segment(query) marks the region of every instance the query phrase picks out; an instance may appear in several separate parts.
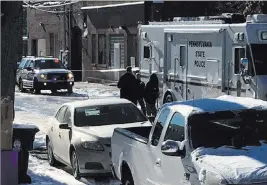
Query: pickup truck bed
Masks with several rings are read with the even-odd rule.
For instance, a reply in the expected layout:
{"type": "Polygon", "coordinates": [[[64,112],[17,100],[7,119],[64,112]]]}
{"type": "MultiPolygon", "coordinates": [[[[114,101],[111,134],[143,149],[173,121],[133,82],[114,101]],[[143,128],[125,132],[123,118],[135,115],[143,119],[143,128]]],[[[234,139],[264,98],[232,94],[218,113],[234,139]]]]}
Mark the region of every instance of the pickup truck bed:
{"type": "Polygon", "coordinates": [[[131,139],[133,139],[142,143],[147,144],[149,135],[150,133],[150,129],[151,131],[152,126],[146,126],[142,127],[138,127],[124,128],[117,128],[113,131],[116,132],[122,135],[131,139]]]}

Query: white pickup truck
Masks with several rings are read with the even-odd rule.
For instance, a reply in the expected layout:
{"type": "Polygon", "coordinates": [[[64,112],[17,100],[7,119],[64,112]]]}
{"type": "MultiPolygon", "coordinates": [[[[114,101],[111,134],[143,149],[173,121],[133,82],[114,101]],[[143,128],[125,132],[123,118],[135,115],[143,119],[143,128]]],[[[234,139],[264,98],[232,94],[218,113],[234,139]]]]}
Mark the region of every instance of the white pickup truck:
{"type": "Polygon", "coordinates": [[[267,185],[267,102],[260,100],[228,96],[224,96],[212,99],[207,99],[193,100],[182,102],[175,102],[163,105],[155,119],[153,126],[145,127],[119,128],[115,129],[111,140],[112,154],[112,167],[113,175],[121,181],[123,185],[178,185],[185,184],[198,185],[203,184],[207,185],[232,184],[248,184],[267,185]]]}

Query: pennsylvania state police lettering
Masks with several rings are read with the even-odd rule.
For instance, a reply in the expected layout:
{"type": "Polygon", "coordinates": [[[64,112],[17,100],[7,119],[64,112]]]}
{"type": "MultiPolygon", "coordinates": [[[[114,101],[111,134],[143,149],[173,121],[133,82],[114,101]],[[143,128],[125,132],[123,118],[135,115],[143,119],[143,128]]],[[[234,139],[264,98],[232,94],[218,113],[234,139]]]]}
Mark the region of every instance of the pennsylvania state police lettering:
{"type": "MultiPolygon", "coordinates": [[[[195,51],[195,57],[197,58],[194,62],[194,66],[197,67],[205,68],[206,67],[205,63],[206,59],[205,51],[195,51]]],[[[208,48],[212,47],[212,42],[208,41],[189,41],[188,45],[190,46],[188,47],[210,47],[208,48]]]]}
{"type": "Polygon", "coordinates": [[[205,67],[205,61],[201,61],[195,60],[194,65],[197,67],[205,67]]]}
{"type": "Polygon", "coordinates": [[[208,41],[189,41],[189,46],[192,47],[212,47],[212,42],[208,41]]]}

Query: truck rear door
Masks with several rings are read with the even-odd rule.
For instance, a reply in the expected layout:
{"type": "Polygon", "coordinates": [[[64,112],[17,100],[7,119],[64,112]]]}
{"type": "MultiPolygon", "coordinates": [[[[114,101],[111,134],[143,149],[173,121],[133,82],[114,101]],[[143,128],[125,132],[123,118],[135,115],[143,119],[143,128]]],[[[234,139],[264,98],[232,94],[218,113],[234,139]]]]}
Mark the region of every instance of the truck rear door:
{"type": "Polygon", "coordinates": [[[224,71],[222,63],[224,62],[224,55],[225,33],[223,29],[217,28],[199,28],[191,27],[193,28],[179,29],[164,29],[165,33],[170,33],[174,35],[173,42],[176,46],[176,60],[178,64],[174,65],[174,68],[177,72],[176,79],[176,83],[174,86],[173,90],[178,96],[179,89],[183,88],[182,92],[183,94],[183,99],[194,99],[206,97],[217,96],[221,91],[223,72],[224,71]]]}
{"type": "Polygon", "coordinates": [[[166,55],[168,63],[167,65],[166,65],[168,69],[165,69],[165,74],[169,74],[167,78],[171,88],[174,93],[177,100],[186,100],[187,98],[186,88],[187,84],[186,85],[187,67],[187,39],[185,38],[180,37],[178,33],[168,32],[169,31],[165,32],[165,36],[167,44],[167,49],[169,50],[166,55]]]}

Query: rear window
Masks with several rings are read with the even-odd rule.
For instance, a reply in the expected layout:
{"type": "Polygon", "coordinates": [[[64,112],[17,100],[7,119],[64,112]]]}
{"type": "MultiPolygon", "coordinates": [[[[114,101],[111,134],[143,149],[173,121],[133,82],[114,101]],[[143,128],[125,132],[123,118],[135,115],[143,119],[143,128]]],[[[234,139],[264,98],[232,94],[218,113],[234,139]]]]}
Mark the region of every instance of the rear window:
{"type": "Polygon", "coordinates": [[[64,67],[64,66],[60,60],[48,59],[45,59],[41,60],[35,60],[35,66],[33,66],[37,69],[63,69],[64,67]]]}
{"type": "Polygon", "coordinates": [[[114,105],[109,105],[95,106],[76,108],[75,111],[74,116],[75,122],[74,120],[74,125],[78,127],[89,126],[100,126],[104,125],[123,124],[130,123],[147,121],[147,119],[137,107],[131,104],[116,104],[114,105]]]}

